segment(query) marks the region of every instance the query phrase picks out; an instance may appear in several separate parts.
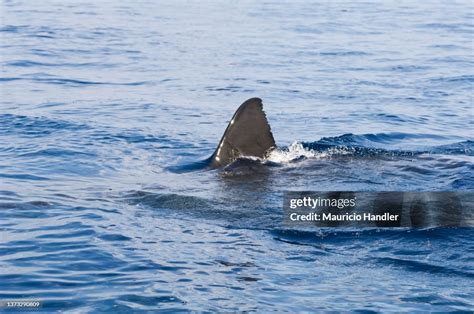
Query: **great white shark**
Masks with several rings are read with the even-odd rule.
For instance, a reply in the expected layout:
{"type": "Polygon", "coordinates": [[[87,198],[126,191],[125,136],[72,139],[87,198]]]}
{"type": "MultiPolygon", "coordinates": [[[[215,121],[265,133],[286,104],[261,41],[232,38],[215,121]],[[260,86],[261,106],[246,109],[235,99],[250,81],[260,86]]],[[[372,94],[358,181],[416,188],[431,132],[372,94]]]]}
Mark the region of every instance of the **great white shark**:
{"type": "Polygon", "coordinates": [[[275,141],[265,114],[263,110],[262,100],[259,98],[251,98],[246,101],[237,109],[227,127],[215,151],[210,159],[210,168],[216,168],[225,167],[241,157],[257,157],[262,159],[268,156],[269,152],[276,148],[275,141]]]}

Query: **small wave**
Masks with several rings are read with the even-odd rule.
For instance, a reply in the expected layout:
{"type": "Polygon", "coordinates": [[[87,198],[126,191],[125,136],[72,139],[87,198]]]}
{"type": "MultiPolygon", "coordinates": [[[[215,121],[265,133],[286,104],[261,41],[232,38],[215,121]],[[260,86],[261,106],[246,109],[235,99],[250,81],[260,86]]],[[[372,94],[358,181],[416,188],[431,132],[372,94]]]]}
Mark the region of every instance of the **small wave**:
{"type": "Polygon", "coordinates": [[[434,148],[432,152],[441,154],[458,155],[474,156],[474,141],[467,140],[469,141],[466,141],[438,146],[434,148]]]}
{"type": "Polygon", "coordinates": [[[0,27],[0,32],[15,33],[17,33],[21,31],[29,28],[29,26],[25,25],[17,25],[19,26],[11,25],[7,25],[3,27],[0,27]]]}
{"type": "MultiPolygon", "coordinates": [[[[24,80],[41,83],[70,86],[75,87],[79,86],[96,85],[124,86],[136,86],[149,85],[154,83],[149,81],[127,82],[110,82],[96,81],[76,79],[58,78],[51,75],[46,75],[51,77],[8,77],[0,78],[0,82],[6,82],[13,81],[24,80]]],[[[31,66],[27,63],[16,63],[15,66],[31,66]]],[[[80,67],[85,65],[81,64],[76,65],[72,64],[65,64],[69,66],[80,67]]],[[[49,64],[43,64],[49,66],[55,66],[57,65],[49,64]]],[[[66,65],[59,65],[56,66],[65,66],[66,65]]],[[[45,75],[44,73],[40,74],[45,75]]]]}
{"type": "Polygon", "coordinates": [[[473,25],[468,23],[428,23],[424,24],[420,24],[416,26],[419,28],[426,29],[433,29],[450,31],[461,32],[471,32],[473,27],[473,25]]]}
{"type": "Polygon", "coordinates": [[[433,82],[450,83],[464,83],[462,82],[469,83],[473,83],[474,81],[474,75],[462,75],[458,76],[444,77],[433,78],[429,80],[433,82]]]}
{"type": "Polygon", "coordinates": [[[11,61],[6,63],[7,66],[18,67],[75,67],[79,68],[86,67],[109,67],[116,64],[109,64],[93,62],[71,63],[73,62],[55,62],[57,63],[49,62],[41,62],[29,60],[17,60],[11,61]]]}
{"type": "Polygon", "coordinates": [[[18,157],[25,157],[46,156],[76,156],[80,155],[83,156],[96,157],[96,154],[94,154],[89,152],[74,150],[61,148],[48,148],[46,149],[42,149],[35,151],[19,154],[18,153],[18,157]]]}
{"type": "Polygon", "coordinates": [[[10,114],[0,114],[0,135],[7,135],[11,134],[33,136],[47,136],[54,132],[61,132],[65,130],[71,130],[75,131],[88,129],[89,127],[83,124],[74,123],[62,120],[55,120],[44,117],[34,117],[10,114]]]}
{"type": "Polygon", "coordinates": [[[270,152],[267,158],[268,161],[278,163],[290,163],[298,160],[305,159],[311,159],[326,158],[336,154],[339,155],[345,155],[351,153],[350,149],[346,148],[331,147],[324,151],[317,151],[310,148],[304,146],[302,142],[295,141],[291,145],[286,148],[278,148],[270,152]]]}
{"type": "Polygon", "coordinates": [[[324,56],[366,56],[370,55],[369,53],[361,51],[329,51],[325,52],[320,52],[319,55],[324,56]]]}
{"type": "Polygon", "coordinates": [[[196,209],[206,209],[210,207],[209,200],[202,198],[194,196],[177,194],[171,193],[156,193],[144,191],[132,191],[123,196],[123,198],[126,202],[133,205],[140,205],[149,206],[156,209],[169,209],[173,210],[196,209]]]}
{"type": "Polygon", "coordinates": [[[237,92],[242,90],[243,88],[240,86],[232,85],[230,85],[225,87],[209,86],[205,87],[206,90],[211,91],[226,91],[237,92]]]}
{"type": "Polygon", "coordinates": [[[420,152],[412,151],[388,150],[371,147],[346,145],[342,144],[336,145],[325,143],[324,138],[320,141],[314,142],[300,142],[296,141],[286,148],[279,148],[272,151],[267,158],[268,162],[283,163],[289,163],[305,159],[320,159],[344,156],[363,157],[385,156],[394,157],[412,156],[422,153],[420,152]]]}
{"type": "Polygon", "coordinates": [[[21,78],[17,77],[2,77],[4,78],[0,78],[0,82],[8,82],[12,81],[21,80],[21,78]]]}
{"type": "Polygon", "coordinates": [[[379,263],[393,266],[391,267],[403,268],[409,271],[418,272],[423,272],[436,273],[440,275],[451,276],[459,276],[463,278],[473,278],[474,274],[468,271],[455,269],[450,267],[433,264],[423,261],[409,260],[396,257],[379,257],[376,259],[379,263]]]}
{"type": "Polygon", "coordinates": [[[31,80],[35,82],[55,84],[64,85],[76,86],[85,85],[108,85],[131,86],[135,86],[144,85],[148,83],[150,83],[145,81],[137,82],[126,82],[122,83],[112,82],[106,82],[92,81],[75,79],[53,78],[32,78],[31,80]]]}
{"type": "MultiPolygon", "coordinates": [[[[429,152],[441,142],[448,143],[451,145],[457,145],[461,143],[452,143],[453,140],[460,139],[433,134],[406,133],[396,132],[390,133],[355,134],[349,133],[334,137],[322,137],[319,141],[311,143],[307,143],[308,146],[319,146],[322,144],[333,146],[347,146],[373,149],[374,148],[385,150],[400,151],[400,147],[409,147],[414,152],[429,152]]],[[[405,117],[391,116],[391,118],[396,119],[400,118],[405,120],[405,117]]],[[[469,144],[469,141],[465,142],[460,142],[469,144]]]]}
{"type": "Polygon", "coordinates": [[[42,181],[49,180],[49,178],[39,176],[28,174],[19,173],[15,174],[10,174],[0,173],[0,177],[12,179],[21,180],[32,181],[30,180],[37,181],[42,181]]]}
{"type": "Polygon", "coordinates": [[[19,202],[0,202],[0,209],[2,213],[2,220],[8,221],[11,219],[10,221],[15,221],[14,219],[25,218],[32,218],[37,219],[48,218],[55,215],[50,209],[60,206],[62,204],[53,202],[40,200],[33,200],[35,201],[19,202]]]}

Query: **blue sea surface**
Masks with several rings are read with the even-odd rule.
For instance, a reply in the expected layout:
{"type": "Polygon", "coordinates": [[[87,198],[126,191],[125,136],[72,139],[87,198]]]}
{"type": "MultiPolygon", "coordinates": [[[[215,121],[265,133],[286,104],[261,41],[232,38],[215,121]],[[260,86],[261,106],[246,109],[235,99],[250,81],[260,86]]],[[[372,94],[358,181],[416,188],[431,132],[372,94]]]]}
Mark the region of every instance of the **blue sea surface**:
{"type": "Polygon", "coordinates": [[[441,312],[474,310],[474,228],[385,229],[289,228],[282,226],[282,200],[284,191],[457,191],[474,189],[473,83],[474,79],[474,5],[472,1],[224,1],[23,1],[4,1],[0,7],[0,300],[41,300],[45,311],[72,311],[76,313],[147,311],[190,312],[302,312],[325,311],[441,312]],[[268,158],[277,165],[257,173],[229,173],[220,169],[200,169],[195,165],[212,154],[237,106],[250,97],[260,97],[279,149],[268,158]]]}

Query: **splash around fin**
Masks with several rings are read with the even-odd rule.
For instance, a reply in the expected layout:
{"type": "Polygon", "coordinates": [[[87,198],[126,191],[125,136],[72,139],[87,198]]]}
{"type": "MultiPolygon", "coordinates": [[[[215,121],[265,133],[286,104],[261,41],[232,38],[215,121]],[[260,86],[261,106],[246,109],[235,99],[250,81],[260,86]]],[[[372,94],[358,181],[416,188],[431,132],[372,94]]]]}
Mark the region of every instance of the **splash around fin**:
{"type": "Polygon", "coordinates": [[[264,159],[272,149],[273,150],[276,146],[272,133],[263,109],[262,99],[258,98],[251,98],[244,102],[237,110],[234,114],[222,137],[216,150],[210,159],[210,167],[215,168],[223,167],[230,164],[240,157],[245,156],[250,156],[264,159]]]}

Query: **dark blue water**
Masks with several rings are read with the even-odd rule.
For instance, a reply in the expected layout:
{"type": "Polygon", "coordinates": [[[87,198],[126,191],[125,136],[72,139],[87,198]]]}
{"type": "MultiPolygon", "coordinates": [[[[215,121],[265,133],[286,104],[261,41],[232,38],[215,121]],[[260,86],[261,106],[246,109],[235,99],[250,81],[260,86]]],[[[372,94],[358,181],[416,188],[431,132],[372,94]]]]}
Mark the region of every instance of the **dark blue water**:
{"type": "Polygon", "coordinates": [[[472,228],[364,230],[342,229],[301,230],[282,227],[282,193],[287,190],[427,191],[466,190],[474,189],[473,86],[474,79],[473,32],[474,7],[471,1],[404,2],[240,2],[218,3],[196,1],[157,3],[147,0],[128,4],[119,2],[5,1],[0,5],[0,300],[34,299],[43,301],[47,311],[71,310],[87,312],[146,310],[195,311],[315,311],[319,310],[430,311],[474,310],[474,233],[472,228]],[[210,157],[235,109],[248,97],[261,97],[279,149],[268,158],[275,165],[257,173],[238,173],[201,169],[195,162],[210,157]]]}

